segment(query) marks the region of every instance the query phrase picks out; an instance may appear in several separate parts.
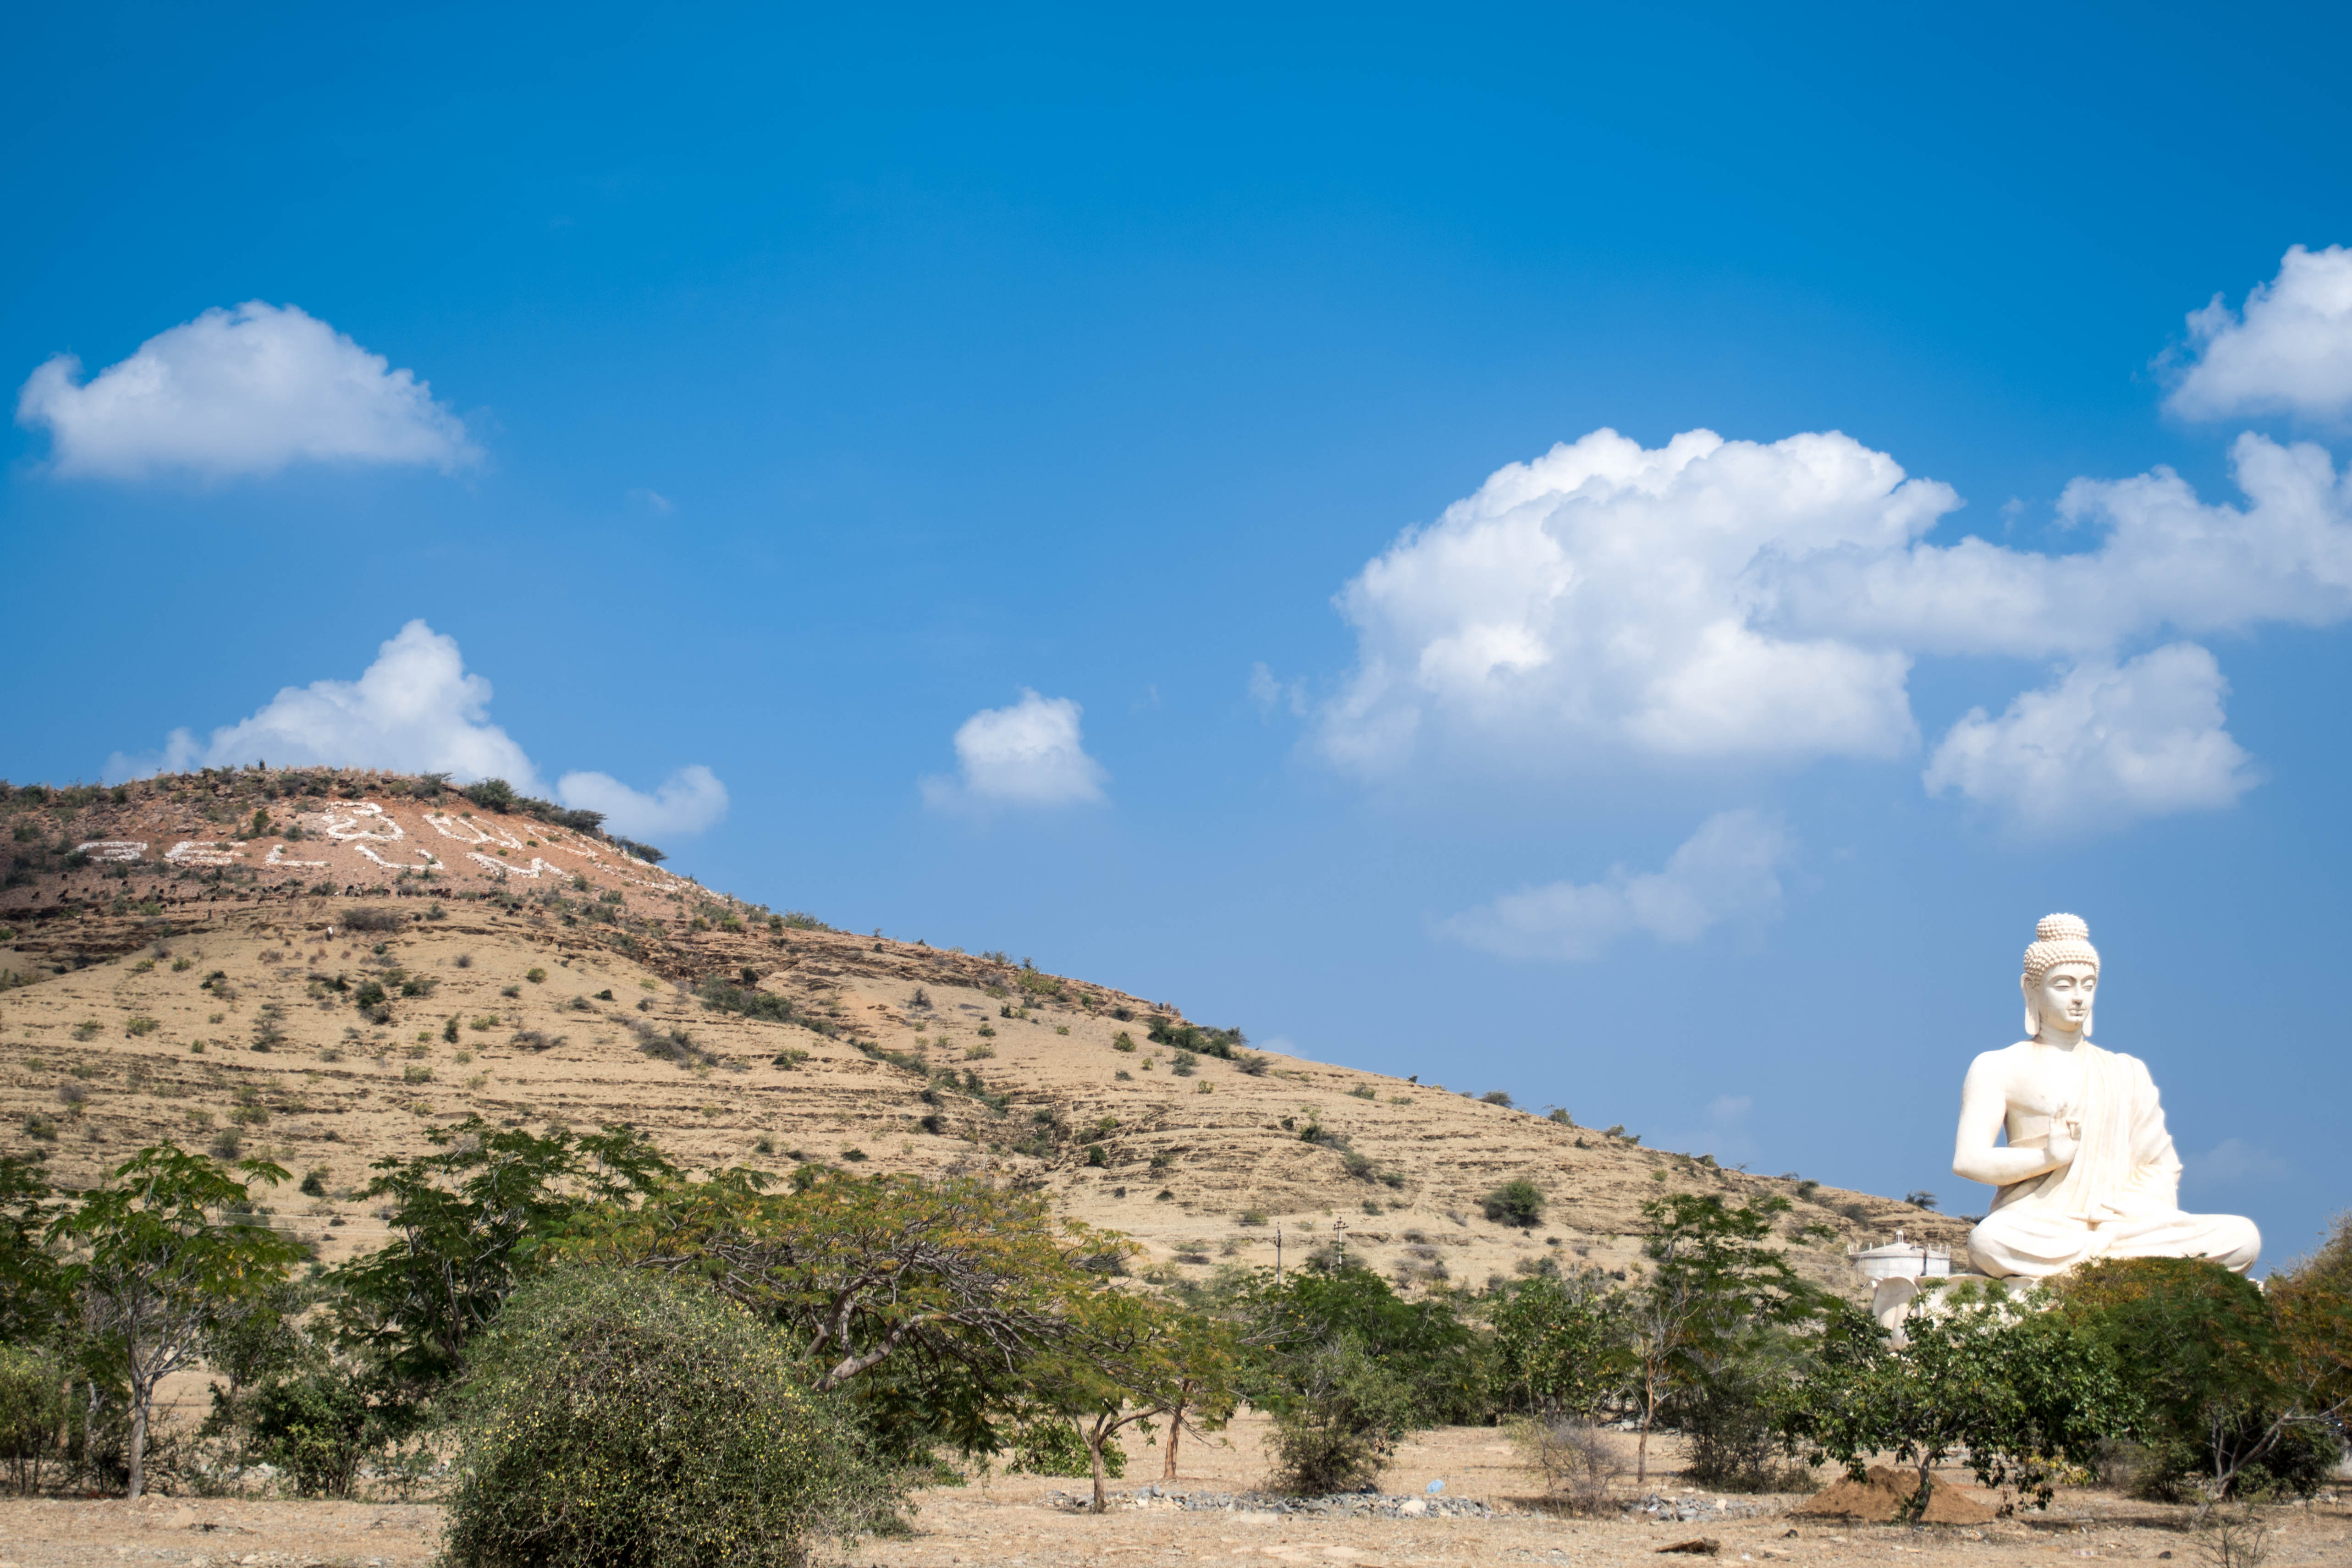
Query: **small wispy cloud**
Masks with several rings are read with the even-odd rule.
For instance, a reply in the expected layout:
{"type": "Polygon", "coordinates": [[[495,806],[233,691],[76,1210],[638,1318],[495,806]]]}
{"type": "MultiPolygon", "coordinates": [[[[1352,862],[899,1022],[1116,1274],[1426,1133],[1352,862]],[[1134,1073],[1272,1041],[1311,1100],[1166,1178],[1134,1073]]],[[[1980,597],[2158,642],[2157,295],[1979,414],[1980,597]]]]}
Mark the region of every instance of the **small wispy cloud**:
{"type": "Polygon", "coordinates": [[[1725,1166],[1744,1164],[1754,1157],[1758,1149],[1748,1125],[1754,1105],[1751,1096],[1723,1094],[1711,1098],[1703,1108],[1701,1126],[1662,1131],[1647,1140],[1653,1147],[1692,1155],[1710,1155],[1725,1166]]]}
{"type": "Polygon", "coordinates": [[[1285,682],[1278,679],[1265,663],[1254,663],[1246,686],[1248,694],[1265,716],[1270,716],[1278,710],[1286,710],[1292,716],[1304,717],[1308,710],[1305,682],[1301,679],[1285,682]]]}
{"type": "Polygon", "coordinates": [[[1791,841],[1778,821],[1744,808],[1711,816],[1656,872],[1633,873],[1620,865],[1597,883],[1561,882],[1509,894],[1439,923],[1440,934],[1507,957],[1576,960],[1593,959],[1622,936],[1643,933],[1665,943],[1688,943],[1727,919],[1777,914],[1782,895],[1777,873],[1790,856],[1791,841]]]}
{"type": "Polygon", "coordinates": [[[2285,1178],[2293,1173],[2287,1163],[2266,1147],[2232,1135],[2201,1154],[2184,1158],[2183,1185],[2194,1188],[2230,1187],[2257,1181],[2271,1182],[2285,1178]]]}

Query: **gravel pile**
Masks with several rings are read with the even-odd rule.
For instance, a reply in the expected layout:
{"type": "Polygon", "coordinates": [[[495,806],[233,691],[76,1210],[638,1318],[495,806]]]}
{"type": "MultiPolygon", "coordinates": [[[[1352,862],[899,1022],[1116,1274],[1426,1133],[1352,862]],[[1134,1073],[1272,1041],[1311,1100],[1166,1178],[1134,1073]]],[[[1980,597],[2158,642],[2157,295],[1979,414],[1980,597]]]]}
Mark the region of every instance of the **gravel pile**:
{"type": "MultiPolygon", "coordinates": [[[[1127,1491],[1107,1492],[1108,1506],[1121,1509],[1168,1509],[1187,1511],[1253,1512],[1321,1518],[1493,1518],[1497,1512],[1484,1502],[1437,1496],[1392,1496],[1368,1492],[1305,1497],[1181,1490],[1155,1484],[1127,1491]]],[[[1091,1507],[1091,1492],[1074,1494],[1055,1490],[1048,1494],[1048,1506],[1076,1511],[1091,1507]]]]}
{"type": "Polygon", "coordinates": [[[1712,1521],[1755,1517],[1774,1511],[1774,1505],[1758,1500],[1688,1494],[1678,1497],[1654,1493],[1639,1500],[1629,1500],[1621,1505],[1626,1514],[1641,1514],[1662,1522],[1712,1521]]]}

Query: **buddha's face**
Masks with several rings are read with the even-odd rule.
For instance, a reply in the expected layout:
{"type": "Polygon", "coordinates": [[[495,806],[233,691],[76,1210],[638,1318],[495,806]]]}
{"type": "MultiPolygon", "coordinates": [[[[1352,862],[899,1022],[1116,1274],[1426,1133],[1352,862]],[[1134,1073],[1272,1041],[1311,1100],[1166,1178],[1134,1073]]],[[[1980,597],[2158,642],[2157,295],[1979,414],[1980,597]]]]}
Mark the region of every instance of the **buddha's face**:
{"type": "Polygon", "coordinates": [[[2096,967],[2086,963],[2070,962],[2053,966],[2031,990],[2033,1009],[2045,1022],[2071,1033],[2079,1033],[2089,1020],[2098,977],[2096,967]]]}

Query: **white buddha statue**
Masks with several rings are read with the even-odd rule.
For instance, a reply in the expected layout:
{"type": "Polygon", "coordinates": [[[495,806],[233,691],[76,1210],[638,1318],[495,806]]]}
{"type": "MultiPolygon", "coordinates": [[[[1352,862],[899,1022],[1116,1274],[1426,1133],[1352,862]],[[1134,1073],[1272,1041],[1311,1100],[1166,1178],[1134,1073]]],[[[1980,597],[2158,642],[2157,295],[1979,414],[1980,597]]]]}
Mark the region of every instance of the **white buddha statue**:
{"type": "Polygon", "coordinates": [[[2055,913],[2042,919],[2023,961],[2026,1040],[1977,1056],[1966,1077],[1953,1167],[1958,1176],[1998,1187],[1990,1214],[1970,1234],[1969,1254],[1979,1271],[1996,1277],[2052,1275],[2094,1259],[2154,1256],[2209,1258],[2242,1274],[2252,1266],[2261,1249],[2257,1228],[2245,1218],[2184,1214],[2178,1206],[2179,1162],[2149,1072],[2137,1058],[2096,1047],[2089,1039],[2100,961],[2083,920],[2055,913]]]}

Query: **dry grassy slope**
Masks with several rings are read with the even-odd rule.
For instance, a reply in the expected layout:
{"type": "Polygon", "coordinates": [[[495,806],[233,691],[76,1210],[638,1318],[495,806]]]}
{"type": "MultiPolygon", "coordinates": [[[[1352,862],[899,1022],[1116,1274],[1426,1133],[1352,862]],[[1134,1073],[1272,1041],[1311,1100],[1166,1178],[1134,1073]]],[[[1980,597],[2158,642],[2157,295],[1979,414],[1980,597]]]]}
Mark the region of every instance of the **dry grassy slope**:
{"type": "MultiPolygon", "coordinates": [[[[922,945],[766,925],[761,912],[632,860],[593,837],[404,797],[416,783],[373,775],[336,775],[337,796],[269,800],[247,775],[163,781],[123,800],[0,802],[0,823],[37,823],[44,842],[140,841],[139,859],[71,869],[47,864],[0,897],[0,968],[44,977],[0,994],[0,1151],[46,1154],[57,1178],[72,1185],[166,1133],[200,1145],[227,1126],[295,1171],[326,1168],[327,1200],[280,1191],[274,1207],[336,1255],[380,1238],[381,1225],[349,1196],[374,1157],[422,1149],[425,1131],[472,1113],[511,1124],[629,1122],[686,1162],[789,1167],[799,1157],[915,1172],[982,1168],[1043,1183],[1072,1217],[1133,1235],[1170,1270],[1273,1260],[1273,1228],[1238,1223],[1252,1209],[1280,1224],[1292,1259],[1344,1228],[1349,1252],[1402,1278],[1476,1282],[1546,1254],[1622,1269],[1638,1254],[1638,1204],[1662,1190],[1795,1193],[1795,1183],[1713,1169],[1678,1155],[1375,1074],[1276,1055],[1261,1077],[1207,1056],[1187,1079],[1144,1037],[1149,1012],[1175,1007],[922,945]],[[708,1010],[683,987],[747,968],[837,1034],[708,1010]],[[1484,1221],[1478,1196],[1513,1176],[1531,1178],[1551,1197],[1549,1228],[1531,1236],[1484,1221]],[[359,980],[392,967],[432,981],[430,995],[395,999],[390,1024],[373,1024],[319,979],[359,980]],[[924,1102],[924,1077],[851,1042],[979,1076],[1005,1111],[960,1092],[924,1102]],[[1338,1154],[1297,1136],[1309,1121],[1344,1135],[1402,1188],[1349,1178],[1338,1154]],[[640,1050],[639,1028],[686,1030],[706,1059],[685,1067],[640,1050]],[[257,805],[306,836],[235,841],[203,812],[247,821],[257,805]],[[192,837],[235,859],[207,867],[158,859],[192,837]],[[351,934],[354,908],[408,916],[396,932],[351,934]],[[1107,1166],[1090,1167],[1078,1135],[1107,1117],[1107,1166]],[[583,918],[607,894],[620,894],[618,926],[583,918]],[[502,882],[456,845],[511,867],[502,882]],[[267,1024],[285,1036],[265,1051],[253,1047],[267,1024]]],[[[1840,1234],[1795,1249],[1809,1275],[1849,1288],[1842,1245],[1892,1234],[1958,1240],[1960,1223],[1878,1197],[1822,1188],[1796,1212],[1840,1234]]]]}

